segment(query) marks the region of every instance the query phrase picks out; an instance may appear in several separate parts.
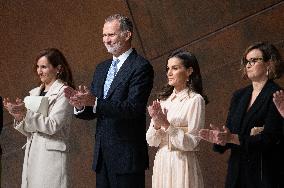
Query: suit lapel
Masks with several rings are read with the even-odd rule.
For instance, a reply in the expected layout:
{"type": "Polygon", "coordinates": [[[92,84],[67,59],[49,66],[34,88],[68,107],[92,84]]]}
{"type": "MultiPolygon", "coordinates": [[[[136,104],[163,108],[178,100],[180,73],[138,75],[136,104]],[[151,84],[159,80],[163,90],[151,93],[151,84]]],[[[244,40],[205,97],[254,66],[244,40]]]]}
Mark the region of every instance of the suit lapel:
{"type": "Polygon", "coordinates": [[[136,54],[137,54],[135,50],[133,48],[133,51],[125,61],[122,66],[121,66],[119,70],[114,78],[113,82],[112,82],[109,90],[106,97],[107,98],[112,94],[117,86],[124,80],[126,80],[127,76],[128,78],[132,69],[132,65],[133,59],[135,59],[136,54]]]}
{"type": "MultiPolygon", "coordinates": [[[[108,72],[109,69],[112,61],[111,59],[107,61],[105,65],[102,69],[100,73],[100,78],[95,81],[98,85],[97,86],[98,89],[96,91],[92,91],[94,92],[93,94],[99,98],[103,98],[104,92],[104,85],[108,72]]],[[[96,79],[95,77],[94,79],[96,79]]]]}

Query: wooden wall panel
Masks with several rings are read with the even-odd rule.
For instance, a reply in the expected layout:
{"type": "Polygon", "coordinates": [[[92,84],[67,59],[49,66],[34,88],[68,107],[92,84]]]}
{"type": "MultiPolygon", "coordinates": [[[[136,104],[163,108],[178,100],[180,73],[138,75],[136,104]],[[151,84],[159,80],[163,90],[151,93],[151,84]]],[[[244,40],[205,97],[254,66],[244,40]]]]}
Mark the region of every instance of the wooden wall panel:
{"type": "Polygon", "coordinates": [[[260,2],[257,0],[245,0],[241,1],[237,0],[208,0],[204,1],[184,0],[178,1],[172,0],[150,1],[133,1],[129,0],[128,2],[142,41],[145,52],[148,58],[152,59],[175,49],[196,41],[205,36],[215,32],[239,20],[247,17],[275,4],[281,2],[281,0],[264,0],[260,2]]]}

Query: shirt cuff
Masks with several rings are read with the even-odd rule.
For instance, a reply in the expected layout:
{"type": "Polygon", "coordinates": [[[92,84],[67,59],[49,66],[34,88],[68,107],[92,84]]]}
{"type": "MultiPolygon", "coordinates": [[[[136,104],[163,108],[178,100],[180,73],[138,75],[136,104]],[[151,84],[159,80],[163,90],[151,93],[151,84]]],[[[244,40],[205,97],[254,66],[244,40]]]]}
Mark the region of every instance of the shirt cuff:
{"type": "Polygon", "coordinates": [[[74,107],[74,114],[77,115],[81,113],[85,110],[85,106],[81,109],[83,110],[78,110],[78,109],[74,107]]]}
{"type": "Polygon", "coordinates": [[[97,102],[97,98],[96,97],[95,103],[93,107],[93,113],[96,113],[97,102]]]}

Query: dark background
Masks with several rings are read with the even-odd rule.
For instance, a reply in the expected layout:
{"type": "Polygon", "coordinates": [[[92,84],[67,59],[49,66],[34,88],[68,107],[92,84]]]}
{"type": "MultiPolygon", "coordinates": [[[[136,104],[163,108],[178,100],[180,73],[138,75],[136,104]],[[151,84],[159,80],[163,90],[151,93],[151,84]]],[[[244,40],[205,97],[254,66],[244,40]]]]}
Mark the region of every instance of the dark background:
{"type": "MultiPolygon", "coordinates": [[[[253,42],[258,41],[268,41],[276,45],[284,57],[284,2],[279,0],[205,0],[201,1],[193,0],[123,0],[55,0],[51,1],[39,0],[0,0],[0,95],[4,97],[24,97],[38,82],[36,75],[32,71],[35,57],[42,48],[55,47],[63,51],[72,68],[76,84],[90,84],[93,71],[98,63],[110,56],[106,51],[102,41],[102,27],[104,23],[104,18],[115,13],[121,13],[130,17],[135,25],[135,30],[133,46],[151,62],[155,70],[155,82],[150,101],[155,100],[155,94],[166,81],[165,72],[166,57],[172,51],[178,48],[183,48],[195,53],[199,61],[203,77],[205,91],[211,101],[206,107],[206,127],[210,122],[221,126],[225,122],[230,98],[233,91],[249,83],[241,79],[240,64],[240,59],[245,48],[253,42]]],[[[74,120],[71,133],[71,175],[72,188],[84,188],[95,187],[95,175],[91,169],[94,140],[95,122],[87,122],[79,120],[74,120]]],[[[24,154],[22,148],[26,138],[13,129],[11,116],[4,112],[4,126],[1,137],[1,144],[3,149],[2,162],[2,188],[20,188],[22,166],[24,154]]],[[[228,154],[220,155],[212,152],[210,144],[202,142],[199,155],[206,188],[223,188],[224,184],[228,154]]],[[[146,182],[147,188],[151,188],[151,179],[153,160],[156,152],[155,148],[150,148],[150,168],[147,172],[146,182]]],[[[277,81],[280,85],[284,86],[284,78],[277,81]]]]}

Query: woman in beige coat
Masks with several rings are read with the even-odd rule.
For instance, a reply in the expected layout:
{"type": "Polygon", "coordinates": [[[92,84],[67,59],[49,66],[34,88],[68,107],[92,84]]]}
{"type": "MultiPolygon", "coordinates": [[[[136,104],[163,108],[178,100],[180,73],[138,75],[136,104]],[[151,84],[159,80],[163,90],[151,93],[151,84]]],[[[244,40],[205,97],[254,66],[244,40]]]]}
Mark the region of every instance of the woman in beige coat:
{"type": "Polygon", "coordinates": [[[40,86],[30,91],[30,96],[43,96],[47,98],[35,97],[28,97],[31,102],[25,99],[25,103],[18,99],[14,102],[10,101],[8,98],[4,99],[4,106],[15,119],[14,128],[27,137],[27,142],[25,146],[25,153],[22,176],[22,188],[67,188],[68,186],[67,164],[68,148],[68,141],[71,119],[72,119],[73,109],[68,102],[63,93],[64,88],[68,86],[74,87],[72,76],[68,63],[62,53],[58,49],[51,48],[42,51],[36,59],[36,64],[35,69],[39,77],[41,82],[40,86]],[[35,106],[38,100],[42,101],[38,111],[29,106],[35,106]],[[44,103],[44,99],[48,99],[45,105],[44,103]]]}

